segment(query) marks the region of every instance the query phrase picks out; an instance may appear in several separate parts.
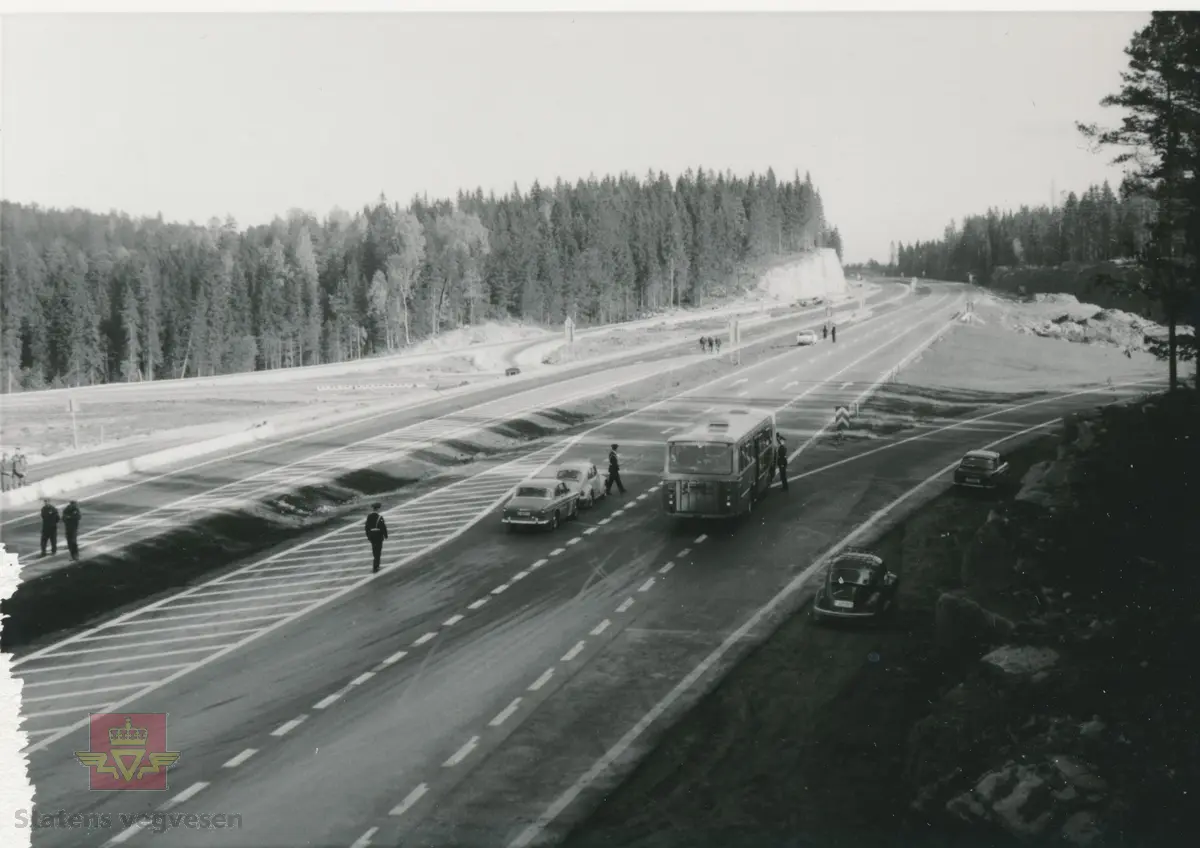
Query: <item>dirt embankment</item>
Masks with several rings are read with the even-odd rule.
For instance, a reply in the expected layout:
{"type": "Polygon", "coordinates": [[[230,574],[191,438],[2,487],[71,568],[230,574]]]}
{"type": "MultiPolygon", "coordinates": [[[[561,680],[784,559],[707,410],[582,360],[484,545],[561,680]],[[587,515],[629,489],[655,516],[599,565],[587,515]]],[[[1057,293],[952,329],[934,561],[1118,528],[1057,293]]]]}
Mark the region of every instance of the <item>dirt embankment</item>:
{"type": "Polygon", "coordinates": [[[695,848],[766,845],[947,848],[1071,845],[1099,848],[1169,848],[1197,844],[1200,831],[1190,807],[1200,788],[1200,666],[1189,649],[1200,635],[1195,599],[1200,588],[1200,547],[1193,532],[1200,509],[1200,445],[1194,436],[1200,408],[1194,393],[1183,393],[1070,421],[1061,438],[1044,437],[1010,454],[1015,484],[995,495],[950,491],[919,510],[873,545],[901,576],[900,616],[884,629],[817,628],[804,613],[791,617],[664,737],[659,746],[567,841],[568,848],[695,848]]]}

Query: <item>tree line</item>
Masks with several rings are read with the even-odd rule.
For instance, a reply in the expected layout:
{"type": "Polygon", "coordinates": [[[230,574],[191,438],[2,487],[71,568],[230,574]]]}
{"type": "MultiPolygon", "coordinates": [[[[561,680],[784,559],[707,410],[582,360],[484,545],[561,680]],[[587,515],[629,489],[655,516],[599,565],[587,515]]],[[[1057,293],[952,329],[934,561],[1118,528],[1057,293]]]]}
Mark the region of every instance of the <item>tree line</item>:
{"type": "Polygon", "coordinates": [[[322,220],[297,209],[267,225],[240,229],[231,217],[202,226],[72,209],[63,211],[4,202],[0,208],[0,391],[222,374],[341,361],[399,349],[452,328],[505,317],[558,326],[569,315],[580,326],[621,321],[670,305],[695,306],[724,291],[751,262],[828,246],[841,253],[841,235],[826,223],[821,198],[808,175],[781,182],[773,172],[743,177],[698,169],[672,180],[662,172],[639,179],[627,174],[513,190],[502,196],[461,191],[454,201],[415,198],[406,208],[381,197],[354,215],[335,209],[322,220]]]}

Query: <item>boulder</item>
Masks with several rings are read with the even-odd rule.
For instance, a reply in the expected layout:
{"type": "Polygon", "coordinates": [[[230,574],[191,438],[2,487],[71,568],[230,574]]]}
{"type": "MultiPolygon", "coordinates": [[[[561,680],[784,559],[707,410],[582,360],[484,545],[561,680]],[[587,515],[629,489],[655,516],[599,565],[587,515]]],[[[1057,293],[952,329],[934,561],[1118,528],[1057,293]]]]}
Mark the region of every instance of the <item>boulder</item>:
{"type": "Polygon", "coordinates": [[[935,625],[937,642],[942,649],[955,652],[974,649],[981,645],[1000,642],[1008,638],[1015,630],[1014,622],[985,608],[960,591],[942,593],[938,599],[935,609],[935,625]]]}
{"type": "Polygon", "coordinates": [[[1070,816],[1061,829],[1062,839],[1069,844],[1082,847],[1091,845],[1102,835],[1095,812],[1091,810],[1081,810],[1070,816]]]}
{"type": "Polygon", "coordinates": [[[1069,465],[1067,461],[1061,459],[1039,462],[1030,467],[1022,479],[1020,489],[1015,497],[1016,501],[1033,505],[1053,512],[1062,510],[1070,505],[1072,501],[1069,485],[1069,465]]]}
{"type": "Polygon", "coordinates": [[[1003,674],[1021,677],[1031,677],[1054,667],[1059,659],[1059,654],[1052,649],[1042,647],[1006,645],[982,657],[982,661],[986,666],[1003,674]]]}

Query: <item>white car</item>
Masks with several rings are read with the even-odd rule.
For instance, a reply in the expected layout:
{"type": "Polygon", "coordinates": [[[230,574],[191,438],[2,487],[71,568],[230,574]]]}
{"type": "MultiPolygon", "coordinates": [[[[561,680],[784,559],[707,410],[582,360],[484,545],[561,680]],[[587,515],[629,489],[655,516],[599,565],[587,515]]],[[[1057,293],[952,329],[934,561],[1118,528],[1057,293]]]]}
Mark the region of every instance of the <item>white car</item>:
{"type": "Polygon", "coordinates": [[[580,504],[589,507],[594,505],[596,501],[606,496],[603,475],[599,474],[596,465],[586,460],[576,460],[566,462],[558,466],[554,476],[558,481],[566,483],[572,492],[576,494],[580,504]]]}
{"type": "Polygon", "coordinates": [[[796,344],[799,346],[807,346],[816,344],[818,340],[815,332],[811,331],[803,331],[797,334],[797,339],[796,344]]]}

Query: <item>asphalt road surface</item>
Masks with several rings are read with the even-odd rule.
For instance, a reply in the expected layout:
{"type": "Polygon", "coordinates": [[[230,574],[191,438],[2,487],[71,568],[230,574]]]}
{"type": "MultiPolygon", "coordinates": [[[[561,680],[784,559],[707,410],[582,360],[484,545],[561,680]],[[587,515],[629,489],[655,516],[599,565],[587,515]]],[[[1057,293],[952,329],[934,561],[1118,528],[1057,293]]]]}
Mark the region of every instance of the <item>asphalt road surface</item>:
{"type": "MultiPolygon", "coordinates": [[[[552,534],[505,534],[494,512],[423,557],[385,548],[385,572],[372,578],[366,555],[353,559],[307,548],[226,576],[219,582],[23,659],[14,670],[25,682],[27,728],[41,732],[29,754],[40,813],[109,814],[112,829],[45,828],[35,832],[36,845],[99,845],[114,838],[133,845],[156,837],[136,827],[121,831],[120,813],[239,814],[242,827],[218,831],[176,827],[172,845],[525,845],[559,833],[602,792],[614,764],[636,755],[654,730],[685,705],[693,670],[800,571],[860,522],[969,448],[1042,424],[1073,409],[1113,400],[1119,391],[1107,388],[977,413],[974,420],[942,425],[835,452],[807,441],[828,423],[835,405],[852,402],[930,338],[948,318],[948,301],[936,296],[915,302],[904,320],[814,351],[788,351],[676,399],[605,425],[569,446],[562,456],[602,462],[607,443],[621,443],[627,494],[609,498],[552,534]],[[662,513],[658,480],[665,434],[712,406],[752,404],[777,411],[778,426],[797,450],[789,493],[773,490],[750,518],[734,528],[693,528],[672,524],[662,513]],[[169,749],[181,752],[166,793],[89,792],[87,771],[72,755],[87,748],[87,709],[169,713],[169,749]],[[252,617],[279,612],[265,586],[283,572],[289,587],[312,586],[318,599],[270,630],[252,627],[252,617]],[[247,628],[253,638],[227,637],[221,650],[176,655],[175,639],[197,624],[226,634],[247,628]],[[315,583],[338,567],[361,572],[351,582],[315,583]],[[232,605],[223,594],[241,582],[246,600],[232,605]]],[[[456,502],[484,501],[486,481],[466,480],[456,502]]],[[[413,516],[414,526],[432,522],[433,509],[413,516]]]]}
{"type": "MultiPolygon", "coordinates": [[[[500,385],[461,397],[382,412],[327,428],[317,429],[277,442],[238,448],[169,468],[92,486],[56,499],[60,504],[70,498],[78,499],[84,512],[79,542],[84,556],[111,553],[137,541],[153,537],[180,522],[251,500],[287,493],[300,482],[315,483],[445,439],[466,438],[479,427],[530,409],[551,407],[575,397],[604,393],[605,388],[657,373],[663,367],[663,353],[631,354],[626,364],[609,362],[530,380],[512,385],[500,385]]],[[[22,557],[23,575],[28,579],[68,563],[61,528],[57,555],[40,558],[40,504],[36,503],[7,512],[0,523],[0,540],[22,557]]],[[[790,327],[793,322],[780,322],[746,332],[747,342],[790,327]]],[[[868,299],[868,306],[896,299],[902,288],[892,285],[868,299]]],[[[808,326],[820,319],[820,309],[797,313],[794,326],[808,326]]],[[[670,359],[672,366],[702,361],[702,355],[688,352],[670,359]]]]}

